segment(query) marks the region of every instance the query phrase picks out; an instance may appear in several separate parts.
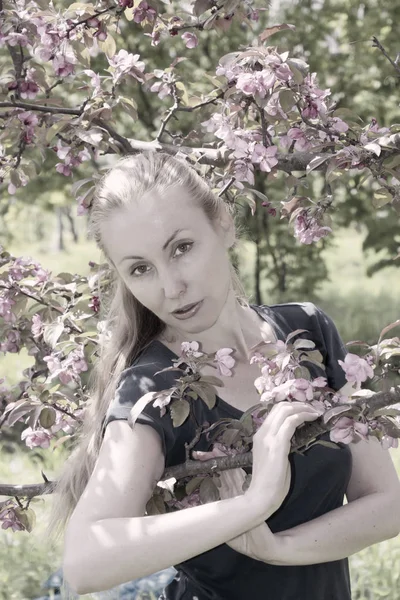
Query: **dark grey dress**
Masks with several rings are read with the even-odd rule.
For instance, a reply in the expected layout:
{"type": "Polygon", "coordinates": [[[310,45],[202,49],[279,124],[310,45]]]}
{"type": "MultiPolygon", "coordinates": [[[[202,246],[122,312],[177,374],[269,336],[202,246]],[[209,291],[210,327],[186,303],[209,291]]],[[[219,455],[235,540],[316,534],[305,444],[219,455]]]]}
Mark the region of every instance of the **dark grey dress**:
{"type": "MultiPolygon", "coordinates": [[[[348,559],[303,566],[276,566],[252,559],[223,544],[173,567],[177,568],[177,575],[167,586],[159,600],[311,600],[351,600],[350,581],[348,559]]],[[[339,443],[335,449],[316,444],[303,455],[291,454],[289,458],[292,470],[291,488],[280,508],[266,521],[272,532],[283,531],[318,517],[342,505],[352,469],[351,451],[347,445],[339,443]]],[[[312,339],[324,357],[325,372],[314,365],[307,365],[313,377],[326,376],[331,387],[338,391],[346,382],[343,371],[336,361],[344,358],[347,351],[331,318],[311,302],[250,306],[262,316],[269,315],[277,326],[275,330],[279,340],[295,329],[308,329],[300,337],[312,339]]],[[[179,372],[170,372],[154,375],[160,369],[172,365],[171,360],[178,356],[156,339],[145,350],[133,365],[123,371],[115,397],[106,415],[104,427],[114,419],[127,419],[131,408],[145,392],[165,389],[172,386],[179,372]]],[[[160,418],[160,408],[154,408],[150,402],[137,421],[151,425],[160,435],[166,460],[166,468],[185,461],[184,443],[194,438],[195,426],[189,419],[179,428],[174,428],[168,411],[160,418]]],[[[221,418],[240,418],[243,413],[217,397],[217,402],[211,411],[202,400],[194,402],[196,419],[200,424],[207,420],[210,424],[221,418]]],[[[208,450],[209,442],[202,436],[194,450],[208,450]]],[[[320,437],[329,441],[329,432],[320,437]]]]}

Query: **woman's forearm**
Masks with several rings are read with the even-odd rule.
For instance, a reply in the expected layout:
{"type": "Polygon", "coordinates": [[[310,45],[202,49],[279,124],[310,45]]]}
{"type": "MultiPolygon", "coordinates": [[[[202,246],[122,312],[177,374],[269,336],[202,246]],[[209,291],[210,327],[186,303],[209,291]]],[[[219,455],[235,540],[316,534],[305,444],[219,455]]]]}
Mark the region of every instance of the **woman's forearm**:
{"type": "MultiPolygon", "coordinates": [[[[66,579],[72,588],[79,594],[86,594],[110,589],[122,583],[141,578],[194,557],[224,543],[228,540],[256,527],[271,515],[277,508],[267,501],[262,509],[253,503],[247,495],[239,495],[234,497],[165,514],[128,518],[106,518],[84,525],[79,535],[82,540],[82,544],[73,543],[79,549],[69,564],[63,564],[66,579]]],[[[77,537],[76,529],[68,535],[77,537]]]]}
{"type": "MultiPolygon", "coordinates": [[[[263,560],[268,563],[283,566],[315,564],[339,560],[358,552],[367,547],[398,535],[400,527],[400,508],[398,504],[398,500],[384,493],[375,493],[362,497],[308,522],[287,530],[274,534],[274,545],[275,559],[271,561],[270,552],[265,552],[263,560]]],[[[266,541],[270,538],[266,535],[266,541]]]]}
{"type": "Polygon", "coordinates": [[[232,549],[254,559],[271,564],[275,564],[274,561],[279,553],[280,546],[278,545],[280,541],[271,531],[266,522],[256,527],[233,539],[226,542],[232,549]]]}

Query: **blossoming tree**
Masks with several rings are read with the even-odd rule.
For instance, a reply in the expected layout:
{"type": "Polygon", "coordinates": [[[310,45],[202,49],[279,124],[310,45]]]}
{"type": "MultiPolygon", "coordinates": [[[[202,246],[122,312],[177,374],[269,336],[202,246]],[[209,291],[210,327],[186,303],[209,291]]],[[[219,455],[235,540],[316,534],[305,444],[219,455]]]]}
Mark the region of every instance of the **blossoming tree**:
{"type": "MultiPolygon", "coordinates": [[[[334,106],[329,89],[320,89],[316,73],[310,72],[306,61],[272,43],[278,33],[295,28],[287,23],[265,27],[266,10],[250,0],[197,0],[193,2],[118,0],[53,5],[43,0],[0,1],[0,43],[4,67],[0,80],[0,183],[10,196],[37,178],[56,155],[56,175],[72,181],[71,193],[76,199],[77,215],[87,214],[107,155],[160,150],[183,157],[207,178],[213,191],[230,203],[247,202],[253,215],[263,209],[273,218],[286,220],[299,244],[313,244],[333,232],[331,214],[335,204],[335,183],[352,169],[361,172],[374,190],[374,208],[390,207],[395,218],[400,211],[400,126],[381,127],[376,121],[365,124],[334,106]],[[234,26],[250,32],[249,44],[219,57],[213,73],[205,73],[201,82],[184,79],[185,63],[202,38],[220,32],[228,34],[234,26]],[[132,89],[147,97],[159,97],[158,128],[152,140],[126,136],[126,131],[142,120],[132,89]],[[256,172],[270,179],[283,178],[287,196],[275,204],[254,187],[256,172]],[[152,52],[165,46],[173,57],[166,68],[149,67],[152,52]],[[134,26],[144,49],[141,55],[124,48],[124,34],[134,26]],[[319,199],[309,197],[307,184],[316,174],[324,180],[319,199]],[[80,178],[80,166],[91,161],[90,176],[80,178]]],[[[91,263],[90,277],[61,273],[53,275],[31,258],[15,257],[0,247],[0,351],[15,354],[24,346],[35,363],[24,371],[24,379],[11,388],[2,380],[0,426],[27,425],[21,437],[28,447],[55,448],[71,439],[84,414],[88,379],[100,343],[109,334],[106,321],[101,319],[101,293],[107,293],[107,265],[91,263]]],[[[329,389],[325,377],[312,379],[303,362],[321,363],[322,357],[311,340],[295,339],[300,332],[293,332],[286,340],[254,349],[252,360],[260,365],[261,375],[255,382],[261,404],[244,414],[239,427],[226,424],[216,447],[230,455],[202,463],[190,460],[188,447],[185,463],[165,471],[163,481],[184,481],[179,498],[170,484],[160,485],[148,507],[149,513],[164,510],[164,503],[180,507],[219,496],[211,472],[251,465],[250,440],[273,403],[286,399],[312,402],[321,412],[321,420],[308,425],[294,438],[292,452],[306,448],[324,431],[329,430],[331,441],[350,443],[360,437],[376,436],[385,447],[397,446],[400,412],[392,405],[400,402],[400,391],[391,377],[399,373],[400,338],[383,339],[400,321],[385,326],[375,346],[356,341],[364,356],[349,353],[341,365],[355,393],[345,397],[329,389]],[[367,380],[380,385],[377,392],[360,388],[367,380]]],[[[220,349],[212,356],[200,352],[196,341],[187,341],[174,367],[183,371],[176,386],[159,394],[146,394],[132,412],[132,423],[148,401],[155,402],[162,412],[174,406],[174,425],[179,428],[190,414],[190,401],[202,400],[212,408],[221,379],[201,376],[201,365],[213,363],[220,377],[229,376],[234,363],[230,349],[220,349]]],[[[45,483],[27,486],[0,485],[0,494],[11,497],[0,505],[1,527],[32,531],[35,513],[30,505],[35,496],[52,492],[52,485],[43,474],[45,483]]],[[[371,43],[389,60],[398,76],[400,67],[375,37],[371,43]]]]}

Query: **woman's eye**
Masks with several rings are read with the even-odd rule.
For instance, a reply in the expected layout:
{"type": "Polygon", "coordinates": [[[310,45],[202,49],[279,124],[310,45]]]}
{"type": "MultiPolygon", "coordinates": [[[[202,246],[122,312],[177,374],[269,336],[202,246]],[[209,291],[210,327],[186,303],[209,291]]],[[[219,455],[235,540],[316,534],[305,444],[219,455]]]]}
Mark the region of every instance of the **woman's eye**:
{"type": "MultiPolygon", "coordinates": [[[[130,271],[130,275],[135,277],[139,277],[142,275],[146,274],[146,271],[143,271],[137,275],[135,275],[135,271],[139,269],[146,268],[146,265],[139,265],[135,267],[130,271]]],[[[190,248],[193,244],[193,242],[184,242],[186,243],[181,243],[175,248],[177,249],[182,247],[182,246],[186,247],[187,246],[190,248]]],[[[178,257],[182,255],[187,253],[187,250],[177,256],[178,257]]]]}

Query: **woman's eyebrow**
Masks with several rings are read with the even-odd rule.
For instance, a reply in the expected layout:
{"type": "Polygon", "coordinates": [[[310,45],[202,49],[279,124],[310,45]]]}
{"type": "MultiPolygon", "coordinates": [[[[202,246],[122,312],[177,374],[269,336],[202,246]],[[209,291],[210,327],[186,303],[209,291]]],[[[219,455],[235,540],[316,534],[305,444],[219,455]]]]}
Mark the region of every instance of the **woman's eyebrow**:
{"type": "MultiPolygon", "coordinates": [[[[180,232],[184,231],[186,229],[177,229],[166,241],[162,246],[162,250],[164,251],[180,232]]],[[[138,256],[126,256],[120,261],[120,265],[124,260],[131,259],[137,259],[141,260],[142,258],[144,261],[144,257],[138,256]]]]}

